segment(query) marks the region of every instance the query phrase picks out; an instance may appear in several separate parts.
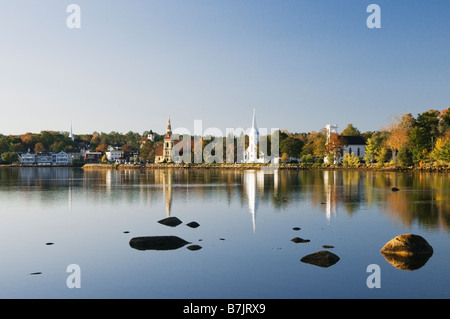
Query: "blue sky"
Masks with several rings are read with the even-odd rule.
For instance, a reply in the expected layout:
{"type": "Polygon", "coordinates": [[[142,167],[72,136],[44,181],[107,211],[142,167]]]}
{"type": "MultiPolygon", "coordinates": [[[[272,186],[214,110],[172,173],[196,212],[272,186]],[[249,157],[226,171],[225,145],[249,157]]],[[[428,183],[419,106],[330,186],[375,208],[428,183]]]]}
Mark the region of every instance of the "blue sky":
{"type": "Polygon", "coordinates": [[[68,131],[72,121],[75,134],[116,131],[120,132],[152,130],[163,133],[169,115],[174,128],[183,127],[193,132],[194,120],[203,120],[203,128],[215,127],[225,132],[226,128],[247,128],[251,125],[252,109],[256,108],[258,126],[266,128],[279,128],[294,132],[318,131],[329,123],[336,123],[341,131],[350,122],[362,131],[377,130],[391,121],[393,117],[407,112],[416,115],[429,109],[444,109],[450,106],[450,2],[446,0],[415,1],[309,0],[127,0],[41,0],[0,0],[0,134],[18,134],[45,130],[68,131]],[[81,9],[81,29],[70,29],[66,27],[67,5],[77,3],[81,9]],[[368,29],[366,7],[373,2],[381,7],[381,29],[368,29]]]}

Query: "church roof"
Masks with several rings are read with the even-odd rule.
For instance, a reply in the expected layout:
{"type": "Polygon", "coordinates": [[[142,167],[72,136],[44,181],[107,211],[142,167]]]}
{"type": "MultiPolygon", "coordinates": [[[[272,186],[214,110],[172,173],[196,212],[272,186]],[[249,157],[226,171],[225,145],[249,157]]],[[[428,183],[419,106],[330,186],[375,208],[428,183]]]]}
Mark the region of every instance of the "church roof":
{"type": "Polygon", "coordinates": [[[361,136],[340,136],[339,138],[343,140],[344,144],[349,145],[366,145],[366,143],[365,139],[361,136]]]}

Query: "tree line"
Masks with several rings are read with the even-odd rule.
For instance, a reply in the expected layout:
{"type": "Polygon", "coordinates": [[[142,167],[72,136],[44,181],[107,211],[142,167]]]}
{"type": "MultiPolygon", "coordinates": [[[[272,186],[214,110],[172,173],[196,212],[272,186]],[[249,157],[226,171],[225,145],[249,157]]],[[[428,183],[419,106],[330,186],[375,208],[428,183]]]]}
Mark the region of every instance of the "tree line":
{"type": "Polygon", "coordinates": [[[358,158],[354,155],[349,155],[343,159],[342,165],[355,166],[363,162],[370,164],[385,165],[413,166],[450,164],[450,108],[440,111],[432,109],[419,114],[415,117],[410,113],[403,114],[378,131],[369,131],[362,133],[350,123],[340,134],[333,134],[328,142],[326,128],[317,132],[303,133],[294,133],[284,132],[280,137],[280,150],[285,158],[294,157],[300,158],[302,164],[321,164],[325,156],[338,153],[344,146],[338,136],[362,136],[366,142],[365,157],[358,158]],[[294,139],[301,141],[294,143],[294,139]]]}
{"type": "MultiPolygon", "coordinates": [[[[338,136],[362,136],[366,142],[365,156],[361,159],[351,154],[345,158],[341,164],[351,166],[358,165],[362,162],[370,164],[384,165],[419,166],[426,164],[450,164],[450,108],[442,111],[432,109],[419,114],[415,117],[409,113],[403,114],[378,131],[361,132],[351,123],[339,134],[333,134],[328,142],[326,128],[316,132],[300,133],[294,133],[283,130],[278,132],[279,136],[279,152],[282,161],[287,162],[297,158],[302,165],[323,165],[324,156],[333,156],[339,153],[344,146],[338,136]]],[[[72,139],[67,132],[43,131],[39,133],[27,133],[19,135],[0,135],[0,152],[3,162],[10,163],[18,160],[17,153],[35,152],[37,153],[46,151],[55,152],[83,149],[105,153],[109,146],[116,146],[121,148],[126,155],[139,151],[141,160],[150,162],[154,161],[156,149],[163,143],[164,135],[153,133],[154,141],[147,140],[148,132],[138,133],[130,131],[125,134],[113,131],[109,133],[99,132],[77,135],[72,139]]],[[[269,151],[272,135],[261,138],[266,138],[269,151]]],[[[203,140],[202,149],[207,145],[207,141],[203,140]]],[[[235,147],[234,152],[235,160],[237,151],[235,147]]],[[[246,147],[248,144],[248,137],[246,137],[246,147]]],[[[228,146],[224,141],[223,146],[228,146]]]]}

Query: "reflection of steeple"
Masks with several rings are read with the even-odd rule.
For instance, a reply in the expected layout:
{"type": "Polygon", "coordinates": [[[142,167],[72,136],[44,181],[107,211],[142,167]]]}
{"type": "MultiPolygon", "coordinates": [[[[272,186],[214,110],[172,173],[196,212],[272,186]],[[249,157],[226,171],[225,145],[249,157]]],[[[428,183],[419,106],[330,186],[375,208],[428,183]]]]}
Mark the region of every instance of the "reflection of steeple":
{"type": "Polygon", "coordinates": [[[163,175],[163,192],[165,200],[166,207],[167,217],[170,217],[172,202],[172,176],[171,172],[164,172],[163,175]]]}
{"type": "Polygon", "coordinates": [[[326,204],[326,215],[328,222],[331,218],[332,213],[335,217],[336,215],[336,210],[337,212],[335,196],[336,171],[333,171],[333,177],[329,179],[329,173],[328,171],[324,171],[324,182],[325,186],[326,204]]]}
{"type": "Polygon", "coordinates": [[[253,232],[255,232],[256,226],[256,213],[258,205],[256,194],[256,175],[255,171],[251,170],[249,171],[245,171],[244,174],[244,183],[247,196],[248,200],[249,210],[252,216],[253,232]]]}

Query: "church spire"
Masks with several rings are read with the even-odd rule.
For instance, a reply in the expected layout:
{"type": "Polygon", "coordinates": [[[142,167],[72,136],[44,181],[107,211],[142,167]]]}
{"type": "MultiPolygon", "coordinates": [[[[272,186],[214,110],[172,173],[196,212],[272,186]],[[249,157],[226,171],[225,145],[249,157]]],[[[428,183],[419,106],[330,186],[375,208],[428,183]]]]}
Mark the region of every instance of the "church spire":
{"type": "Polygon", "coordinates": [[[253,118],[252,125],[252,129],[256,129],[256,113],[255,115],[256,111],[254,107],[253,112],[253,118]]]}
{"type": "Polygon", "coordinates": [[[71,141],[74,141],[74,138],[72,130],[72,122],[71,120],[70,133],[69,138],[73,140],[71,141]]]}
{"type": "Polygon", "coordinates": [[[168,118],[167,128],[166,131],[169,132],[171,132],[171,129],[170,116],[168,118]]]}
{"type": "Polygon", "coordinates": [[[170,117],[169,115],[168,120],[166,130],[165,138],[171,138],[172,133],[171,128],[170,117]]]}

